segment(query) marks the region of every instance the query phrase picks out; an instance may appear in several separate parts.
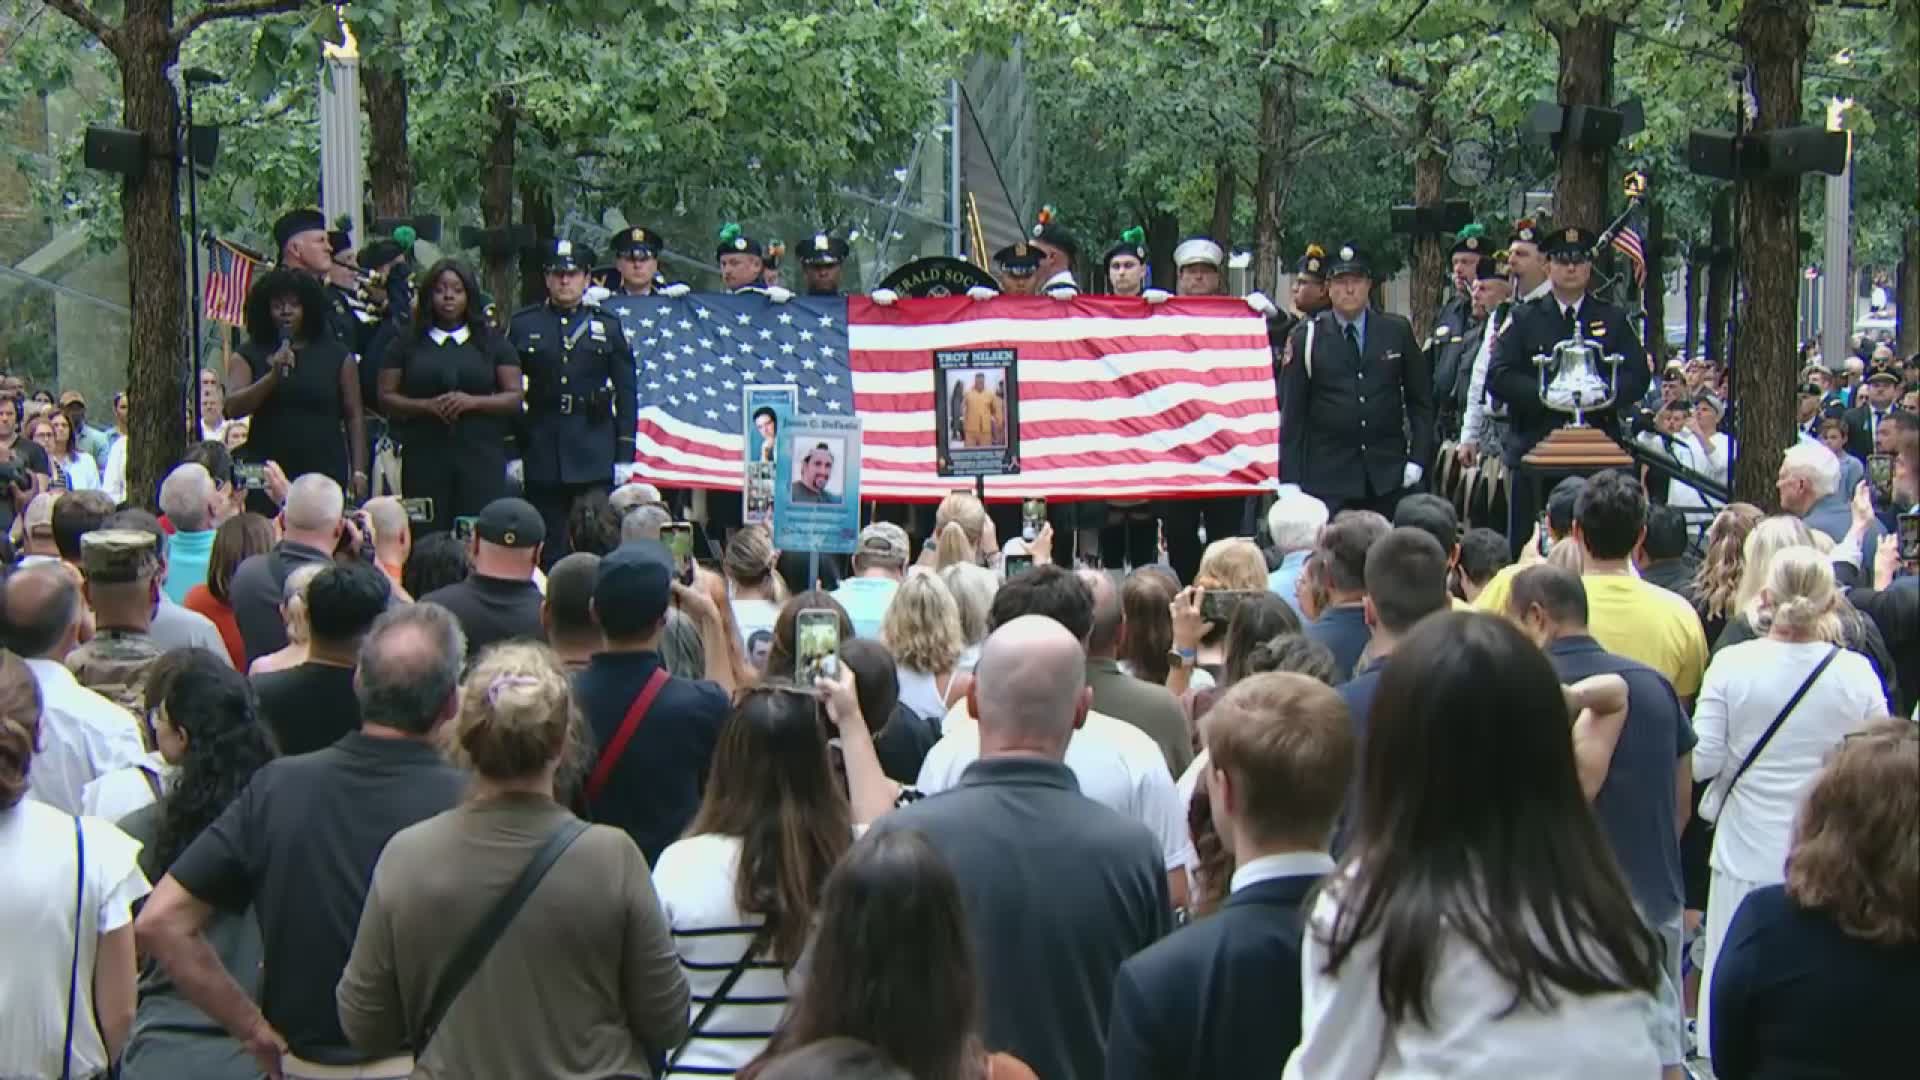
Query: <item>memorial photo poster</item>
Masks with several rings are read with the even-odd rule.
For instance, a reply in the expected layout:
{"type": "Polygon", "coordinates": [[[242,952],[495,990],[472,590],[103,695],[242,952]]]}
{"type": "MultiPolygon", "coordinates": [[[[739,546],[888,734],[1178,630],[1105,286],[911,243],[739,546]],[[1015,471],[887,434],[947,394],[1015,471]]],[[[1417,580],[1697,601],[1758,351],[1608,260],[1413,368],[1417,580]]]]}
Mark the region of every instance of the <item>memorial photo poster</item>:
{"type": "Polygon", "coordinates": [[[859,530],[859,487],[862,421],[857,417],[785,413],[777,418],[780,445],[776,454],[774,493],[774,545],[783,551],[854,552],[859,530]]]}
{"type": "Polygon", "coordinates": [[[744,387],[742,413],[745,418],[743,433],[743,521],[747,524],[771,525],[773,520],[776,464],[781,446],[780,431],[783,418],[797,410],[798,388],[794,384],[771,385],[750,384],[744,387]]]}
{"type": "Polygon", "coordinates": [[[1009,475],[1019,473],[1019,420],[1016,351],[1008,348],[937,350],[932,354],[935,385],[935,445],[938,474],[944,477],[1009,475]]]}

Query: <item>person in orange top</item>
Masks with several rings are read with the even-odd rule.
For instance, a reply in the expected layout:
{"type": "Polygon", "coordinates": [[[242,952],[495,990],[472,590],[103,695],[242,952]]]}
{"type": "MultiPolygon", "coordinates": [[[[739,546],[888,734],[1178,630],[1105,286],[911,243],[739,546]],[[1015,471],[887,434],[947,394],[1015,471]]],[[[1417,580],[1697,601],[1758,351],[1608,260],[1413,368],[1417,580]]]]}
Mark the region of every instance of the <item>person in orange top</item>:
{"type": "Polygon", "coordinates": [[[209,558],[205,583],[194,586],[183,599],[183,606],[204,616],[213,622],[236,669],[246,670],[245,648],[235,617],[228,590],[234,570],[249,556],[269,551],[275,542],[273,526],[266,518],[254,513],[242,513],[228,519],[216,532],[209,558]]]}

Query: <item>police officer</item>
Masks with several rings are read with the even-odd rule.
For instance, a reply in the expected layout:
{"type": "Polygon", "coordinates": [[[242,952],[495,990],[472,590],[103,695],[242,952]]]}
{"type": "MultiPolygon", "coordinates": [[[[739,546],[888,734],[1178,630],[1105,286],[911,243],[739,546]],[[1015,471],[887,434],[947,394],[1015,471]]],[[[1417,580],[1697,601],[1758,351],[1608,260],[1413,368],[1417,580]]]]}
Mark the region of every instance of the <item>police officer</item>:
{"type": "MultiPolygon", "coordinates": [[[[1009,295],[1037,295],[1040,291],[1040,280],[1038,273],[1042,265],[1043,257],[1037,246],[1020,240],[994,252],[995,276],[1000,292],[1009,295]]],[[[977,300],[983,300],[995,295],[994,291],[977,286],[969,289],[968,295],[977,300]]]]}
{"type": "Polygon", "coordinates": [[[610,243],[616,262],[606,284],[610,296],[600,302],[602,306],[626,319],[621,299],[627,297],[661,296],[675,298],[686,296],[691,289],[683,283],[670,283],[659,271],[659,254],[664,248],[664,240],[658,233],[642,226],[630,226],[615,233],[610,243]]]}
{"type": "MultiPolygon", "coordinates": [[[[1587,292],[1591,277],[1591,253],[1598,239],[1592,230],[1580,227],[1557,227],[1545,239],[1544,249],[1548,262],[1548,294],[1518,309],[1511,325],[1494,343],[1488,377],[1492,393],[1508,405],[1512,426],[1502,453],[1508,468],[1518,469],[1525,454],[1552,431],[1571,421],[1570,415],[1548,407],[1540,401],[1540,372],[1534,357],[1552,354],[1557,344],[1575,338],[1594,341],[1604,353],[1620,355],[1614,405],[1585,413],[1587,422],[1619,435],[1618,418],[1642,399],[1652,379],[1642,345],[1623,310],[1587,292]]],[[[1531,481],[1517,475],[1509,496],[1508,540],[1517,554],[1533,530],[1536,498],[1531,481]]],[[[1602,379],[1610,377],[1604,364],[1598,374],[1602,379]]]]}
{"type": "Polygon", "coordinates": [[[81,536],[81,562],[86,579],[82,592],[94,615],[95,633],[91,640],[75,649],[65,660],[77,681],[139,715],[145,714],[141,698],[148,668],[165,652],[150,636],[151,615],[160,600],[159,569],[155,537],[143,530],[101,529],[81,536]]]}
{"type": "Polygon", "coordinates": [[[1369,308],[1372,273],[1354,245],[1341,247],[1330,269],[1330,309],[1307,320],[1293,332],[1282,369],[1280,478],[1323,500],[1333,512],[1348,508],[1371,509],[1391,518],[1400,499],[1420,482],[1433,449],[1432,374],[1405,318],[1369,308]]]}
{"type": "Polygon", "coordinates": [[[769,288],[781,286],[779,263],[785,252],[785,242],[776,239],[768,242],[765,246],[764,266],[762,274],[762,285],[769,288]]]}
{"type": "Polygon", "coordinates": [[[548,566],[568,553],[566,522],[575,499],[593,490],[607,491],[617,476],[623,482],[631,471],[637,425],[636,370],[633,352],[619,323],[595,307],[583,303],[591,255],[569,240],[556,240],[547,254],[545,278],[547,301],[517,311],[510,320],[509,341],[517,353],[526,383],[526,416],[522,449],[526,496],[546,521],[547,538],[542,561],[548,566]]]}
{"type": "Polygon", "coordinates": [[[850,251],[847,241],[824,230],[817,232],[808,240],[800,257],[805,287],[804,296],[834,297],[843,295],[841,288],[843,264],[850,251]]]}
{"type": "Polygon", "coordinates": [[[1107,273],[1109,293],[1117,296],[1134,297],[1141,296],[1146,287],[1148,271],[1148,257],[1145,230],[1135,225],[1123,231],[1120,242],[1109,248],[1102,260],[1107,273]]]}

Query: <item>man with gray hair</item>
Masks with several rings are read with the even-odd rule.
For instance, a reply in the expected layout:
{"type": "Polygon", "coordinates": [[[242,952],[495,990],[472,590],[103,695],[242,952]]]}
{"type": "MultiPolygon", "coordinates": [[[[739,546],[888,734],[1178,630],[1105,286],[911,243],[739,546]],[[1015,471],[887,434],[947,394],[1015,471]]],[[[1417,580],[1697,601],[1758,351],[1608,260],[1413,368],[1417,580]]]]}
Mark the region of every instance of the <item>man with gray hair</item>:
{"type": "MultiPolygon", "coordinates": [[[[1853,522],[1849,503],[1854,492],[1838,490],[1841,472],[1839,458],[1823,444],[1802,442],[1786,449],[1777,477],[1776,486],[1782,510],[1802,519],[1808,528],[1824,533],[1836,543],[1845,538],[1853,522]]],[[[1872,524],[1861,540],[1861,551],[1872,551],[1877,543],[1879,528],[1872,524]]]]}
{"type": "Polygon", "coordinates": [[[322,474],[304,474],[292,482],[280,519],[282,538],[270,551],[248,557],[235,571],[229,585],[229,596],[248,662],[285,647],[288,642],[280,611],[285,576],[300,564],[330,561],[344,527],[345,495],[336,481],[322,474]]]}
{"type": "Polygon", "coordinates": [[[640,504],[628,511],[621,517],[620,541],[622,545],[645,540],[660,541],[663,528],[673,520],[664,506],[656,503],[640,504]]]}
{"type": "Polygon", "coordinates": [[[1269,574],[1269,588],[1305,619],[1298,600],[1298,580],[1330,515],[1324,502],[1293,485],[1285,485],[1267,513],[1267,529],[1271,545],[1268,565],[1275,567],[1269,574]],[[1272,560],[1273,554],[1280,558],[1276,567],[1272,560]]]}
{"type": "Polygon", "coordinates": [[[388,611],[375,622],[360,650],[355,682],[361,728],[318,752],[280,758],[261,768],[229,807],[182,852],[153,892],[135,925],[140,950],[156,959],[185,997],[238,1041],[267,1075],[297,1080],[350,1074],[372,1080],[398,1080],[413,1073],[409,1057],[372,1060],[354,1050],[340,1027],[334,992],[351,952],[375,863],[394,833],[459,804],[469,779],[442,758],[433,733],[457,712],[457,684],[466,641],[454,617],[434,604],[410,604],[388,611]],[[250,909],[258,922],[263,948],[258,1001],[237,983],[203,933],[216,910],[250,909]]]}
{"type": "Polygon", "coordinates": [[[980,754],[953,789],[895,811],[876,824],[876,830],[917,830],[941,854],[958,878],[980,966],[987,1049],[1011,1053],[1046,1077],[1100,1077],[1105,1070],[1107,1020],[1116,972],[1124,961],[1170,930],[1170,901],[1159,846],[1147,828],[1082,795],[1074,772],[1064,764],[1068,743],[1087,717],[1092,695],[1081,676],[1086,656],[1072,632],[1050,617],[1026,614],[1004,623],[987,639],[968,695],[969,709],[978,719],[980,754]]]}
{"type": "Polygon", "coordinates": [[[166,595],[175,603],[184,603],[187,593],[195,586],[205,583],[214,534],[224,518],[228,503],[220,497],[212,478],[204,466],[189,462],[177,466],[163,481],[159,493],[160,509],[174,529],[166,539],[165,560],[168,568],[163,584],[166,595]]]}

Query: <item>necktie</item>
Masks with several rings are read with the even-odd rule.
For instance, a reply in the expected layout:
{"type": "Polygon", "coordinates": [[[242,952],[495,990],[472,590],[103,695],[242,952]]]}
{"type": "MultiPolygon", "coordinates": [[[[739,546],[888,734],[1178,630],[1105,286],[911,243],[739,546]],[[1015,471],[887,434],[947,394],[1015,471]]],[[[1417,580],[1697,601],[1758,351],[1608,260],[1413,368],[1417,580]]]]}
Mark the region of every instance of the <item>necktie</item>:
{"type": "Polygon", "coordinates": [[[1349,344],[1353,347],[1354,351],[1358,354],[1360,350],[1359,335],[1358,337],[1357,328],[1354,324],[1350,323],[1344,327],[1344,334],[1349,344]]]}

